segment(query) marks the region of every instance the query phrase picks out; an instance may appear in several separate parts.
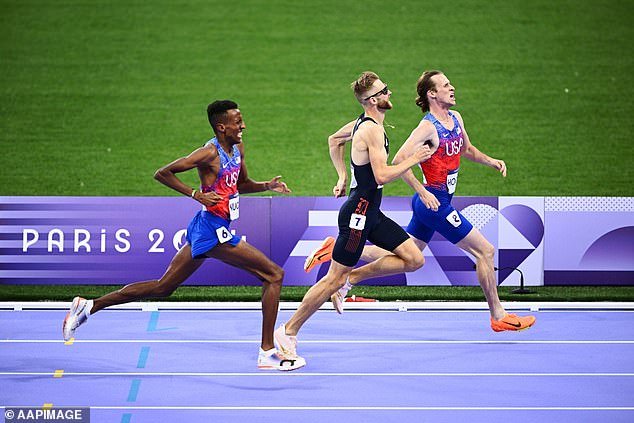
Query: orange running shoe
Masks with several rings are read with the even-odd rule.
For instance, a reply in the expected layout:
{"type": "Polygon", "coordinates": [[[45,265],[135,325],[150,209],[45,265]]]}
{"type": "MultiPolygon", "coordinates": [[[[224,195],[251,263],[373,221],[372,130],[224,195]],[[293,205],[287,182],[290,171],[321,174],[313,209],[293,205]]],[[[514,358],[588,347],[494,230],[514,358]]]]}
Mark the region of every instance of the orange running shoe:
{"type": "Polygon", "coordinates": [[[534,324],[536,320],[534,316],[530,316],[520,317],[514,314],[506,314],[503,318],[499,320],[495,320],[491,317],[491,326],[492,330],[496,332],[507,331],[517,331],[524,330],[530,328],[534,324]]]}
{"type": "Polygon", "coordinates": [[[335,240],[333,237],[326,237],[319,248],[314,251],[307,257],[305,262],[304,267],[305,272],[309,272],[317,265],[331,260],[333,248],[334,248],[335,240]]]}

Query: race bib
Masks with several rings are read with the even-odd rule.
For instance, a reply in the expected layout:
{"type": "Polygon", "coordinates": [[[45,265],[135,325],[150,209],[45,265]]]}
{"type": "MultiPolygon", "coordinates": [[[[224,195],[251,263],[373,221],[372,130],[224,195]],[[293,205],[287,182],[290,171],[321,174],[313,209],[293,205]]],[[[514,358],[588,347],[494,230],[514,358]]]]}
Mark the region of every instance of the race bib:
{"type": "Polygon", "coordinates": [[[455,192],[456,188],[458,175],[458,171],[454,171],[456,172],[450,173],[447,176],[447,190],[448,194],[452,194],[455,192]]]}
{"type": "Polygon", "coordinates": [[[455,227],[459,227],[462,223],[459,215],[457,211],[455,210],[446,216],[446,220],[455,227]]]}
{"type": "Polygon", "coordinates": [[[366,216],[365,215],[357,214],[352,214],[351,217],[350,221],[349,226],[351,229],[362,230],[364,229],[366,220],[366,216]]]}
{"type": "Polygon", "coordinates": [[[220,227],[216,229],[216,233],[219,241],[220,243],[224,243],[232,239],[232,235],[229,230],[225,227],[220,227]]]}
{"type": "Polygon", "coordinates": [[[239,195],[237,194],[233,197],[229,198],[229,204],[230,220],[233,221],[239,218],[239,195]]]}

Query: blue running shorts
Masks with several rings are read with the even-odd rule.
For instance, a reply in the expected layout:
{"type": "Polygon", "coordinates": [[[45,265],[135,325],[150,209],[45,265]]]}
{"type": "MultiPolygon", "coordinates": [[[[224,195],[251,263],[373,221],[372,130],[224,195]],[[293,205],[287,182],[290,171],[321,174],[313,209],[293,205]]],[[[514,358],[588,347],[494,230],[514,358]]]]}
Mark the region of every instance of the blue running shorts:
{"type": "Polygon", "coordinates": [[[241,241],[241,237],[231,234],[229,227],[230,222],[205,210],[201,210],[196,214],[188,225],[186,239],[191,247],[191,253],[193,258],[204,258],[206,253],[219,244],[228,243],[235,246],[241,241]]]}
{"type": "Polygon", "coordinates": [[[452,206],[450,202],[441,202],[437,212],[426,208],[417,193],[412,197],[412,206],[413,214],[410,222],[406,230],[410,234],[416,238],[428,244],[436,231],[454,244],[462,240],[473,228],[472,224],[458,211],[452,206]]]}

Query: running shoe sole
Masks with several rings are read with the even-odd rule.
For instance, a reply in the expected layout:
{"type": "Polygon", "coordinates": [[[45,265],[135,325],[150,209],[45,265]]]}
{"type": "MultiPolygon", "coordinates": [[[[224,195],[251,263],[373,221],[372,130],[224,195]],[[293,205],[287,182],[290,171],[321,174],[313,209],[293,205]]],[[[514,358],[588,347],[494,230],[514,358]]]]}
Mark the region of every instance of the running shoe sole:
{"type": "Polygon", "coordinates": [[[323,242],[321,246],[310,254],[306,259],[304,264],[304,268],[305,272],[309,272],[318,264],[326,262],[331,260],[335,241],[334,237],[326,237],[323,242]]]}
{"type": "Polygon", "coordinates": [[[520,331],[528,329],[533,326],[536,320],[534,316],[519,317],[513,314],[507,314],[505,317],[499,320],[495,320],[491,319],[491,326],[492,330],[496,332],[509,331],[520,331]]]}

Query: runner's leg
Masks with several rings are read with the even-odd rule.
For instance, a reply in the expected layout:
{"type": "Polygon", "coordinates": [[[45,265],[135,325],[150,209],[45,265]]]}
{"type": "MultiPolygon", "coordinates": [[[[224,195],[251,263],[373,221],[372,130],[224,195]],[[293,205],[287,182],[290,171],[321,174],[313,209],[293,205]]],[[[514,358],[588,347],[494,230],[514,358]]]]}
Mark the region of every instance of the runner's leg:
{"type": "Polygon", "coordinates": [[[485,238],[478,229],[474,228],[463,239],[456,244],[457,246],[473,255],[476,259],[476,269],[478,280],[486,298],[490,311],[491,316],[496,320],[503,318],[506,313],[499,299],[494,264],[494,260],[495,248],[485,238]]]}
{"type": "Polygon", "coordinates": [[[350,273],[349,280],[352,285],[364,280],[377,277],[415,271],[424,265],[424,258],[421,251],[412,238],[410,238],[397,247],[393,253],[388,253],[365,265],[355,269],[350,273]]]}
{"type": "Polygon", "coordinates": [[[300,305],[289,321],[285,325],[287,335],[296,336],[298,332],[306,321],[344,284],[346,279],[352,268],[341,264],[334,260],[332,260],[327,274],[307,291],[300,305]]]}
{"type": "Polygon", "coordinates": [[[263,350],[268,350],[274,348],[273,333],[277,316],[279,304],[279,300],[284,274],[283,269],[268,258],[261,251],[244,241],[240,241],[235,247],[228,244],[220,244],[207,253],[207,256],[220,260],[235,267],[245,270],[254,275],[262,281],[262,335],[261,346],[263,350]]]}
{"type": "Polygon", "coordinates": [[[189,244],[185,244],[175,255],[169,265],[164,275],[158,280],[151,280],[129,284],[118,290],[105,295],[95,300],[90,315],[109,306],[126,303],[146,298],[161,297],[167,297],[195,271],[203,263],[204,259],[193,259],[191,255],[191,248],[189,244]]]}

